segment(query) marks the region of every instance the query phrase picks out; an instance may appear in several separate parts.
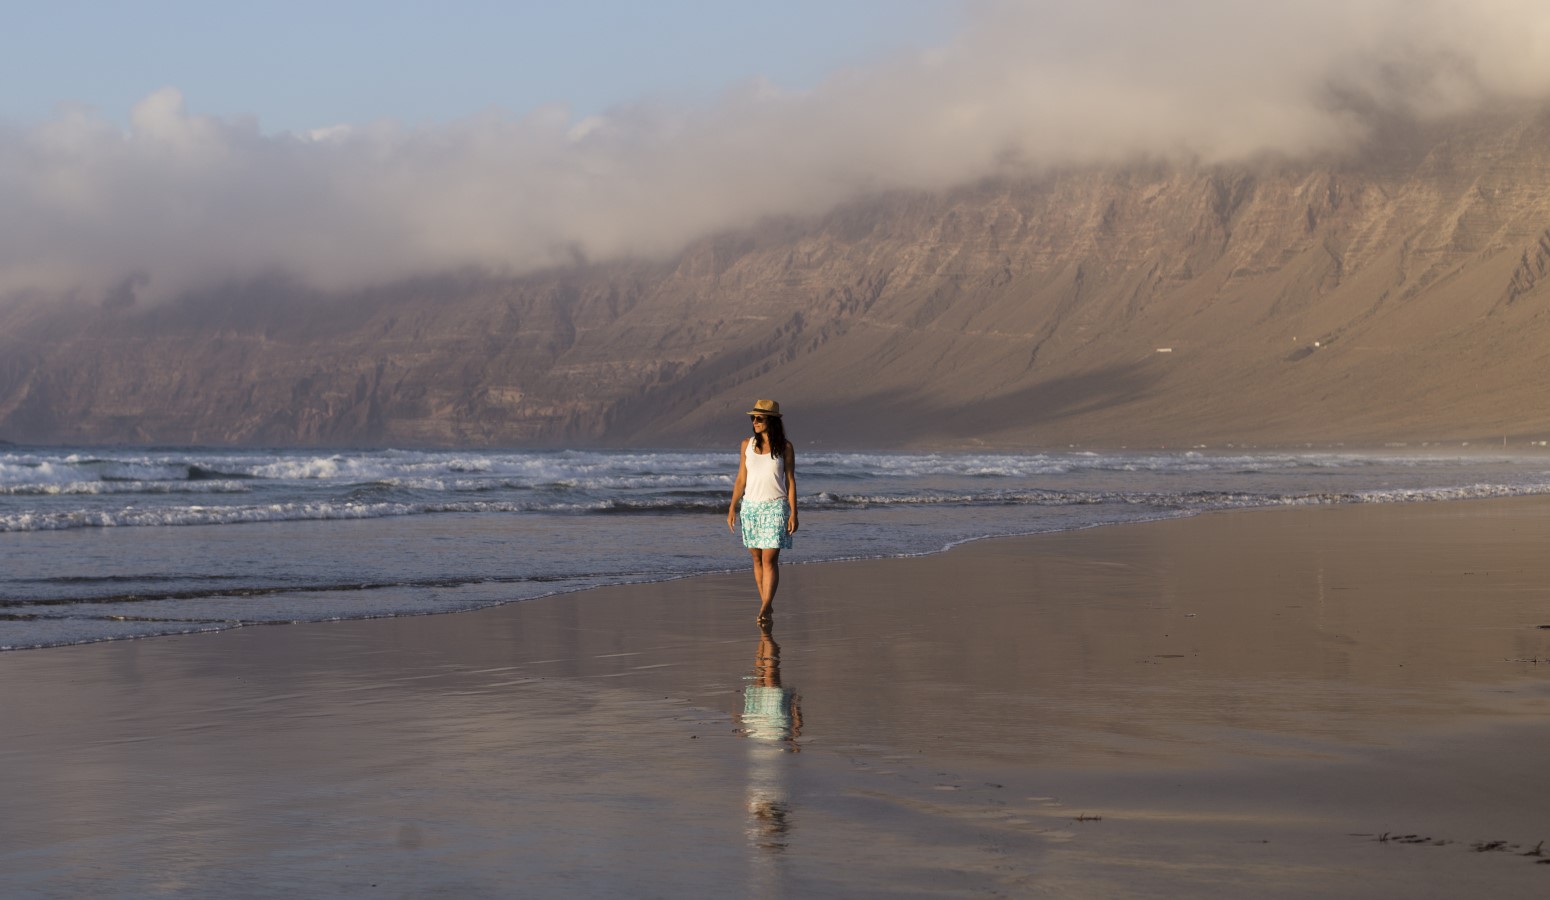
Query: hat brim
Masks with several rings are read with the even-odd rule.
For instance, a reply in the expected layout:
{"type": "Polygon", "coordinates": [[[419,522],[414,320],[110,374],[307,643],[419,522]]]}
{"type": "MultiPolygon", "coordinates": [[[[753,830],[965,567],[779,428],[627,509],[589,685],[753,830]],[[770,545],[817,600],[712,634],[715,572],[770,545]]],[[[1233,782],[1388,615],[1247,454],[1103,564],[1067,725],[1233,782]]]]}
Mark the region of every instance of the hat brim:
{"type": "Polygon", "coordinates": [[[781,418],[781,413],[774,413],[767,410],[749,410],[746,414],[751,416],[754,415],[761,415],[776,418],[781,418]]]}

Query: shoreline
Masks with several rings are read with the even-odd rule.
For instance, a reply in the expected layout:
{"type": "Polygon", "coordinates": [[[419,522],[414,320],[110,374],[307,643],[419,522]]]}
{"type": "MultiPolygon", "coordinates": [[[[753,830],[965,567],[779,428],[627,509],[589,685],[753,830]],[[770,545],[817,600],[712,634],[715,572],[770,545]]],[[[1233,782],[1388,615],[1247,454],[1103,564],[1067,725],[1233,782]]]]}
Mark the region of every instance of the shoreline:
{"type": "MultiPolygon", "coordinates": [[[[1550,503],[1550,490],[1540,492],[1513,487],[1493,486],[1498,492],[1474,495],[1391,500],[1343,499],[1300,502],[1269,502],[1239,506],[1185,508],[1118,521],[1101,521],[1072,526],[1057,526],[1046,529],[979,535],[955,539],[935,549],[876,556],[841,556],[829,558],[787,560],[783,567],[826,564],[880,562],[931,557],[985,541],[1018,540],[1083,531],[1150,524],[1224,513],[1372,505],[1403,506],[1418,504],[1446,504],[1543,499],[1550,503]]],[[[171,631],[152,631],[55,643],[0,647],[0,657],[13,652],[42,651],[117,642],[214,634],[258,626],[308,625],[473,613],[538,600],[577,595],[608,588],[667,583],[687,579],[732,574],[742,570],[735,564],[727,568],[675,573],[633,581],[563,588],[547,593],[455,609],[386,613],[314,619],[257,619],[250,621],[229,620],[213,627],[171,631]]],[[[1453,487],[1454,491],[1470,491],[1480,485],[1453,487]]],[[[274,522],[235,523],[239,524],[270,525],[274,522]]],[[[222,527],[196,524],[185,527],[222,527]]],[[[215,625],[215,620],[205,620],[203,624],[215,625]]],[[[1429,488],[1434,493],[1443,489],[1429,488]]]]}
{"type": "Polygon", "coordinates": [[[241,895],[381,896],[380,888],[504,897],[518,884],[537,892],[863,896],[1001,893],[1094,896],[1452,896],[1463,890],[1525,897],[1550,885],[1550,867],[1526,855],[1550,830],[1536,800],[1550,785],[1541,750],[1550,735],[1550,572],[1550,498],[1241,509],[1099,528],[973,541],[932,555],[785,567],[775,620],[776,681],[801,714],[788,736],[752,737],[746,689],[769,679],[770,651],[754,626],[751,578],[740,572],[598,588],[449,615],[362,619],[67,646],[0,655],[0,678],[28,688],[0,698],[0,752],[14,788],[0,836],[0,875],[22,895],[192,896],[232,890],[241,895]]]}

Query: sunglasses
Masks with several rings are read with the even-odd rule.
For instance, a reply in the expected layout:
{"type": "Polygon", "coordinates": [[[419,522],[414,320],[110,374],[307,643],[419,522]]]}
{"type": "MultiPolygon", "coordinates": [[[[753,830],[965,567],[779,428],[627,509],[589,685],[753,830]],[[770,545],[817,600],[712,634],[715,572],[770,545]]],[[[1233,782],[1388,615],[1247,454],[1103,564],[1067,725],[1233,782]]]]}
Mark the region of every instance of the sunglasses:
{"type": "Polygon", "coordinates": [[[751,415],[750,418],[752,422],[766,422],[769,417],[762,415],[751,415]]]}

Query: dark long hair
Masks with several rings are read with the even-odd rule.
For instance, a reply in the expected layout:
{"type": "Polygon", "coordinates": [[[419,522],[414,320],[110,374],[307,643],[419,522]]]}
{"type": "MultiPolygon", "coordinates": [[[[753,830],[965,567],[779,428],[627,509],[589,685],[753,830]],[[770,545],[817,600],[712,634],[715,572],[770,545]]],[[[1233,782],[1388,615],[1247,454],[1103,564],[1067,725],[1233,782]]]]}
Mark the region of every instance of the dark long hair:
{"type": "Polygon", "coordinates": [[[787,441],[785,434],[781,417],[769,416],[766,420],[767,428],[764,436],[769,442],[767,446],[761,442],[761,436],[754,432],[754,436],[756,443],[756,450],[765,450],[774,458],[782,458],[787,441]]]}

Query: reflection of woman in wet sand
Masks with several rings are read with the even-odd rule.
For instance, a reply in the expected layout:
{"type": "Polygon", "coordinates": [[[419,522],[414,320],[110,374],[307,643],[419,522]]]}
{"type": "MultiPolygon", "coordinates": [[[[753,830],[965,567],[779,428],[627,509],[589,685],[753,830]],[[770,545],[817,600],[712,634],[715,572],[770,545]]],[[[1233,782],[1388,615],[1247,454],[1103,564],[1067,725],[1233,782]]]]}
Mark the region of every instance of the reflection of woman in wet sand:
{"type": "Polygon", "coordinates": [[[799,698],[792,689],[781,686],[779,646],[774,640],[771,629],[765,626],[762,630],[756,658],[753,683],[744,690],[743,732],[750,737],[766,741],[789,742],[789,749],[795,753],[800,749],[794,740],[801,735],[801,714],[798,704],[799,698]]]}
{"type": "Polygon", "coordinates": [[[780,650],[767,626],[761,628],[761,636],[756,656],[753,680],[744,690],[744,710],[741,718],[742,732],[750,739],[749,752],[750,765],[747,804],[749,819],[746,833],[751,844],[765,850],[778,852],[785,849],[791,824],[785,777],[785,751],[797,752],[802,723],[798,697],[794,690],[781,685],[779,658],[780,650]]]}
{"type": "Polygon", "coordinates": [[[727,517],[727,527],[735,533],[740,528],[742,540],[750,552],[761,603],[757,619],[762,622],[770,619],[779,579],[778,564],[780,550],[793,547],[792,536],[799,526],[796,504],[795,455],[792,444],[785,438],[779,405],[776,401],[760,399],[748,413],[751,419],[753,435],[742,442],[739,453],[740,462],[727,517]]]}

